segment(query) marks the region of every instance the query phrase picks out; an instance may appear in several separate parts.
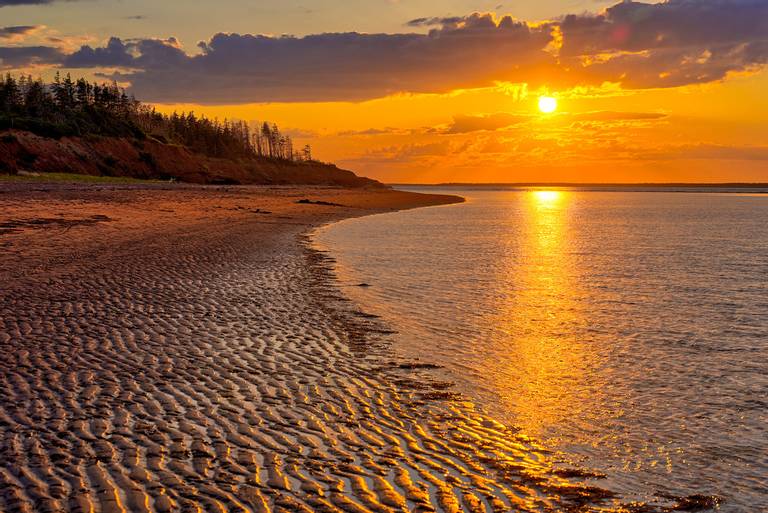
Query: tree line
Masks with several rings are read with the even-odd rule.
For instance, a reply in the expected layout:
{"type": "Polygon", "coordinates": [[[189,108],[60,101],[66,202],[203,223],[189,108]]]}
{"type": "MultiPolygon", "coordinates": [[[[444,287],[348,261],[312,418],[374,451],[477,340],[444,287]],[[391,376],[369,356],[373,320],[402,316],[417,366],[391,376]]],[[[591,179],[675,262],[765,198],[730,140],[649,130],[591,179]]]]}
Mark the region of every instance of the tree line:
{"type": "Polygon", "coordinates": [[[92,83],[82,78],[73,81],[69,73],[63,78],[58,72],[51,84],[22,74],[18,79],[10,74],[0,79],[0,130],[12,128],[29,131],[46,137],[81,136],[93,135],[114,137],[153,138],[161,142],[184,145],[199,153],[218,158],[245,158],[256,157],[296,161],[312,161],[311,147],[307,145],[297,151],[290,136],[281,132],[277,125],[265,122],[252,128],[247,122],[211,119],[190,113],[161,114],[153,107],[138,101],[115,83],[92,83]]]}

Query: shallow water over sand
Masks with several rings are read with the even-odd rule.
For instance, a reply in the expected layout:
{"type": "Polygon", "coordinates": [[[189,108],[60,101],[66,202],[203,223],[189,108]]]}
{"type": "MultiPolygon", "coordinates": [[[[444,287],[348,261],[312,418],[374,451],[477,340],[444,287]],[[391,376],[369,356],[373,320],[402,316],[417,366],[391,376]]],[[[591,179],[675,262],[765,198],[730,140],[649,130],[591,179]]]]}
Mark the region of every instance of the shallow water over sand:
{"type": "Polygon", "coordinates": [[[472,190],[451,189],[443,191],[468,197],[468,203],[347,220],[322,230],[316,237],[320,246],[332,249],[345,290],[368,311],[379,314],[398,331],[394,347],[404,355],[445,366],[440,372],[490,413],[580,463],[608,474],[604,486],[643,501],[662,494],[714,494],[726,498],[721,511],[763,511],[768,503],[768,196],[700,193],[472,190]],[[363,281],[371,287],[353,287],[363,281]]]}

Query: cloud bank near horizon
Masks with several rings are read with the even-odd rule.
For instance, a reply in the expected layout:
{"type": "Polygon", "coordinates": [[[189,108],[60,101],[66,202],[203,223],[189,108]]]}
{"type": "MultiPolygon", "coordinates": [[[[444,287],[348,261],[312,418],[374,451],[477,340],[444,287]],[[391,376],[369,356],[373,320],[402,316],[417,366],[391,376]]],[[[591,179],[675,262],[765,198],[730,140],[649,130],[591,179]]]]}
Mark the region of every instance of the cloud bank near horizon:
{"type": "Polygon", "coordinates": [[[365,100],[397,93],[440,93],[458,89],[489,86],[499,82],[520,82],[557,89],[581,85],[598,86],[609,81],[631,89],[675,87],[723,80],[729,73],[748,72],[760,69],[768,63],[768,3],[763,0],[671,0],[657,5],[630,1],[617,4],[598,14],[565,15],[562,19],[536,24],[480,13],[463,17],[415,19],[407,23],[412,27],[429,27],[428,33],[381,34],[329,33],[301,37],[219,33],[199,45],[200,53],[186,53],[176,39],[111,39],[103,46],[83,46],[72,54],[47,46],[0,47],[0,69],[15,69],[39,65],[96,69],[111,78],[130,83],[132,92],[143,99],[156,102],[236,103],[365,100]]]}

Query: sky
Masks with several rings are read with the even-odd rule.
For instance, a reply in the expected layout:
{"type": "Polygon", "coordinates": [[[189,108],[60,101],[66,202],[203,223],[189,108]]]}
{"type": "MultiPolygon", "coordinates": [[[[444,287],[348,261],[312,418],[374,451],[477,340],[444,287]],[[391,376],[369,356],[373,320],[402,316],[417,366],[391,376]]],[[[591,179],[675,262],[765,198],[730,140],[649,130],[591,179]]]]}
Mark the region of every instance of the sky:
{"type": "Polygon", "coordinates": [[[58,70],[98,80],[116,80],[139,98],[166,112],[191,110],[210,117],[275,122],[300,145],[311,143],[315,157],[387,182],[768,182],[768,0],[669,0],[657,3],[574,0],[467,1],[463,0],[304,0],[149,1],[145,0],[0,0],[0,70],[49,78],[58,70]],[[546,114],[537,107],[541,96],[556,98],[557,110],[546,114]]]}

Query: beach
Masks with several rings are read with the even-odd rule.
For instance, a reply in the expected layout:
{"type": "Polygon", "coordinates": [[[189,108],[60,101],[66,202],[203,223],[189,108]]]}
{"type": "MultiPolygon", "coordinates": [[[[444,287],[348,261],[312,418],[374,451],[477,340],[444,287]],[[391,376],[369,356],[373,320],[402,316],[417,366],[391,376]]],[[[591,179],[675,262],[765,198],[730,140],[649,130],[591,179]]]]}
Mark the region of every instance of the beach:
{"type": "Polygon", "coordinates": [[[395,359],[388,347],[389,328],[384,321],[359,310],[338,285],[332,271],[333,257],[311,248],[307,235],[318,226],[348,217],[460,201],[455,197],[377,190],[282,187],[208,187],[149,185],[20,184],[0,184],[0,510],[11,512],[285,511],[358,512],[419,511],[583,511],[618,510],[610,492],[595,485],[596,476],[582,470],[557,468],[548,452],[517,432],[477,412],[473,404],[432,375],[428,354],[421,360],[395,359]]]}

